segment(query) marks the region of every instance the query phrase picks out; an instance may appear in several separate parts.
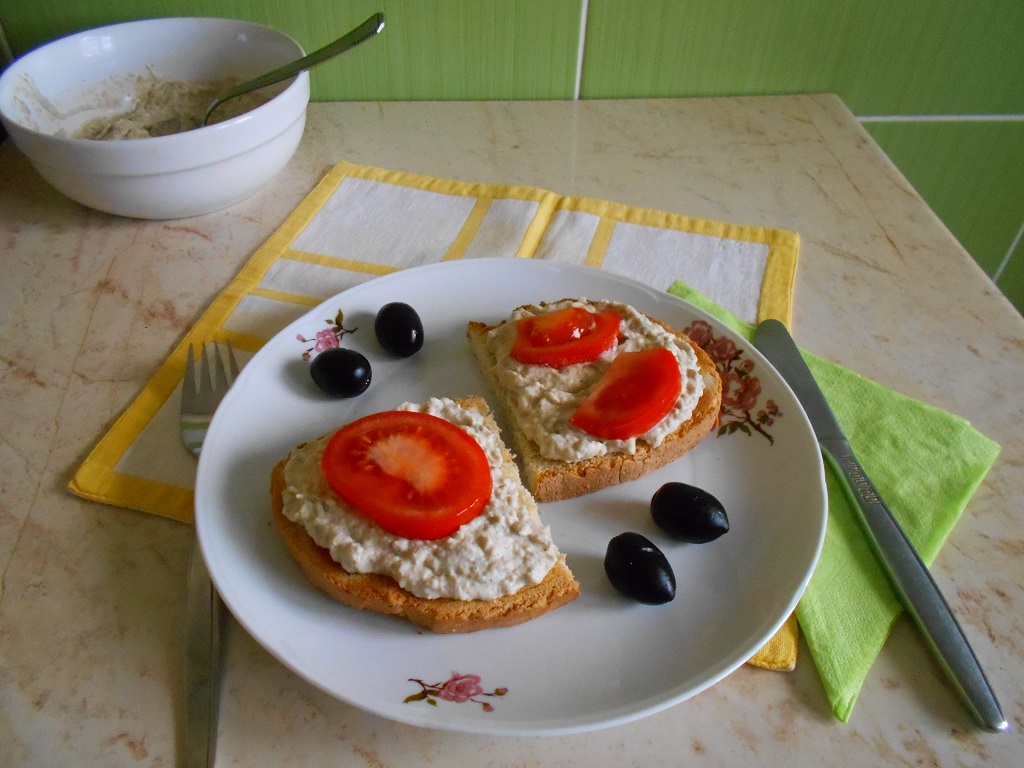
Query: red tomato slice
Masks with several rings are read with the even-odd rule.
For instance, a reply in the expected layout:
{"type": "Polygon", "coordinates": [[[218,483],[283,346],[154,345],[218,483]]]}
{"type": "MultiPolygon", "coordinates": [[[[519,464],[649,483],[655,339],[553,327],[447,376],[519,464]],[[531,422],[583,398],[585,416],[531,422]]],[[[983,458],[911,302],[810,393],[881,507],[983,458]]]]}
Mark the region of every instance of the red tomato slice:
{"type": "Polygon", "coordinates": [[[387,532],[409,539],[436,539],[448,536],[479,515],[490,498],[493,489],[487,456],[474,438],[461,428],[439,417],[416,412],[388,411],[361,418],[340,429],[328,442],[321,465],[330,486],[344,500],[371,519],[387,532]]]}
{"type": "Polygon", "coordinates": [[[569,365],[593,361],[613,347],[618,335],[620,318],[615,311],[595,313],[581,307],[568,307],[545,314],[524,318],[517,323],[517,337],[509,355],[514,359],[525,364],[540,365],[560,369],[569,365]]]}
{"type": "Polygon", "coordinates": [[[677,359],[667,348],[655,348],[634,352],[620,352],[570,419],[570,423],[601,439],[626,439],[640,435],[651,429],[671,411],[682,390],[682,378],[677,359]]]}

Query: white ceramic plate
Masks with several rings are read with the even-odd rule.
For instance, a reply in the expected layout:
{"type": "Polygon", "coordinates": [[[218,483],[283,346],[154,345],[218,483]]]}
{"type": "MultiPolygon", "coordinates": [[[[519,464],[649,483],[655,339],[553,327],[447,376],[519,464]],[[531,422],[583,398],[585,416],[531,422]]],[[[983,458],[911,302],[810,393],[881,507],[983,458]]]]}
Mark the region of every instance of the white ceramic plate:
{"type": "MultiPolygon", "coordinates": [[[[215,417],[202,452],[196,487],[197,531],[213,580],[232,613],[251,635],[290,669],[335,697],[388,718],[420,726],[492,734],[547,734],[583,731],[633,720],[687,699],[723,678],[753,655],[790,615],[814,568],[824,535],[826,508],[823,467],[811,427],[790,390],[758,352],[699,310],[667,293],[595,269],[511,259],[440,263],[368,281],[331,299],[277,335],[246,366],[215,417]],[[709,322],[719,343],[735,343],[762,388],[751,417],[773,400],[781,414],[761,432],[740,429],[708,438],[689,454],[645,478],[574,500],[542,505],[541,512],[582,587],[582,597],[565,607],[520,626],[461,635],[434,635],[397,619],[359,612],[334,602],[309,585],[274,533],[268,492],[270,469],[295,445],[363,415],[434,396],[491,395],[473,363],[464,334],[468,320],[499,321],[518,305],[571,296],[620,301],[684,330],[696,319],[709,322]],[[606,580],[602,561],[609,539],[628,529],[642,533],[663,548],[679,581],[676,600],[662,606],[645,606],[621,598],[606,580]],[[669,540],[652,522],[648,504],[655,490],[668,481],[684,481],[711,491],[727,508],[732,530],[715,542],[697,546],[669,540]],[[352,333],[342,343],[364,352],[373,366],[373,380],[365,394],[350,400],[328,399],[311,383],[301,341],[327,326],[340,308],[352,333]],[[390,359],[380,350],[373,333],[373,316],[384,303],[402,300],[417,308],[425,327],[426,346],[411,359],[390,359]]],[[[746,417],[744,412],[725,417],[723,424],[746,417]]]]}

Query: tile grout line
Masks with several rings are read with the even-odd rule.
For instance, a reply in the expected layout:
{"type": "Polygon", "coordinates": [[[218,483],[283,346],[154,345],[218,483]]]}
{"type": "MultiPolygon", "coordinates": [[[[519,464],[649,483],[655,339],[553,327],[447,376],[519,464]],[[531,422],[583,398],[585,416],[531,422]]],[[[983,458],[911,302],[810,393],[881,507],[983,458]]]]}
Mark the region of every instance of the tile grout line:
{"type": "Polygon", "coordinates": [[[13,53],[2,24],[0,24],[0,63],[12,63],[14,59],[13,53]]]}
{"type": "Polygon", "coordinates": [[[579,100],[581,91],[584,53],[586,40],[586,30],[589,6],[589,0],[581,0],[581,11],[580,26],[578,36],[576,75],[575,79],[573,100],[579,100]]]}
{"type": "Polygon", "coordinates": [[[991,278],[997,285],[1012,258],[1015,251],[1024,239],[1024,221],[1022,221],[1021,226],[1003,258],[993,274],[991,278]]]}
{"type": "Polygon", "coordinates": [[[862,123],[891,122],[1009,122],[1019,122],[1024,121],[1024,114],[1007,114],[973,115],[969,114],[961,115],[891,115],[869,116],[858,116],[857,120],[862,123]]]}
{"type": "MultiPolygon", "coordinates": [[[[1024,122],[1024,115],[1004,114],[992,114],[990,115],[900,115],[878,116],[857,116],[857,120],[862,124],[867,123],[891,123],[960,122],[1024,122]]],[[[991,274],[990,278],[997,287],[1001,278],[1014,256],[1015,252],[1024,240],[1024,220],[996,269],[991,274]]]]}

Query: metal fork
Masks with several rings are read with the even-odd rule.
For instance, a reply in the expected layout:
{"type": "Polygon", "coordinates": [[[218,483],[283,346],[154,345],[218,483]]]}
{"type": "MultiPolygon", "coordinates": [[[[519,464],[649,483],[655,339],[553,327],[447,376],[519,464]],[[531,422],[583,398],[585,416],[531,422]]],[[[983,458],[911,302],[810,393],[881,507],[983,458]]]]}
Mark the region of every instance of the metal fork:
{"type": "MultiPolygon", "coordinates": [[[[211,768],[214,763],[219,710],[220,676],[220,641],[223,606],[213,586],[196,538],[193,545],[188,586],[184,672],[186,692],[185,765],[189,768],[211,768]]],[[[197,382],[193,348],[190,344],[182,388],[180,424],[183,441],[191,452],[199,456],[212,416],[239,372],[231,344],[226,345],[227,367],[218,345],[213,345],[214,371],[212,376],[206,343],[200,349],[199,377],[197,382]]]]}
{"type": "Polygon", "coordinates": [[[210,362],[206,344],[201,345],[199,379],[197,384],[194,357],[194,346],[190,344],[186,366],[186,371],[182,386],[181,407],[181,430],[184,443],[191,452],[199,456],[212,416],[238,373],[237,363],[231,344],[226,343],[227,366],[230,370],[230,380],[219,345],[213,345],[214,367],[214,376],[211,376],[210,362]]]}

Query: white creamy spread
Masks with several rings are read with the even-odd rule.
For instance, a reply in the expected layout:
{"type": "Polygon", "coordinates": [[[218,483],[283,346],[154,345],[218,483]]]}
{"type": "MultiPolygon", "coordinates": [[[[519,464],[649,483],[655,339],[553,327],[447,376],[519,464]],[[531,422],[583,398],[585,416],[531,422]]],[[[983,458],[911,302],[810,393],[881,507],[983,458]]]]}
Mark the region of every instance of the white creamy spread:
{"type": "Polygon", "coordinates": [[[486,344],[497,361],[496,374],[516,412],[517,421],[525,434],[534,441],[545,458],[569,462],[580,461],[609,453],[634,454],[638,439],[656,447],[690,418],[704,390],[704,382],[695,353],[687,342],[627,305],[605,301],[591,301],[584,298],[549,304],[537,311],[518,308],[508,320],[490,331],[486,344]],[[598,438],[572,425],[569,420],[594,385],[603,375],[616,355],[623,351],[637,351],[656,347],[668,348],[677,358],[682,376],[682,391],[671,411],[650,431],[626,440],[610,440],[598,438]],[[520,363],[508,356],[517,336],[516,326],[519,320],[529,316],[555,311],[571,306],[583,307],[593,312],[616,311],[621,317],[618,343],[595,361],[568,366],[561,370],[545,366],[520,363]]]}
{"type": "Polygon", "coordinates": [[[319,465],[329,436],[313,441],[293,451],[285,467],[284,515],[304,527],[317,544],[329,550],[333,559],[351,573],[380,573],[389,576],[410,593],[424,598],[495,599],[543,581],[560,556],[547,527],[541,522],[534,503],[522,486],[506,477],[502,471],[502,455],[498,436],[486,425],[482,416],[449,399],[434,398],[421,405],[406,403],[395,410],[419,411],[446,419],[467,431],[482,446],[491,468],[493,494],[480,515],[448,537],[436,540],[411,540],[389,534],[368,519],[351,510],[330,488],[319,465]]]}
{"type": "MultiPolygon", "coordinates": [[[[75,134],[75,138],[110,140],[156,137],[180,133],[201,127],[206,110],[216,97],[238,83],[234,79],[205,83],[164,79],[151,72],[137,77],[136,96],[130,109],[116,114],[97,117],[85,122],[75,134]]],[[[211,125],[243,114],[269,101],[271,94],[262,91],[248,93],[226,102],[215,110],[209,121],[211,125]]]]}

